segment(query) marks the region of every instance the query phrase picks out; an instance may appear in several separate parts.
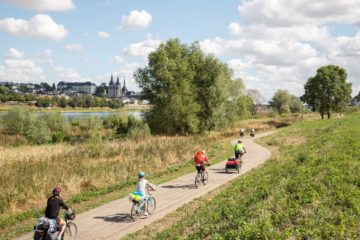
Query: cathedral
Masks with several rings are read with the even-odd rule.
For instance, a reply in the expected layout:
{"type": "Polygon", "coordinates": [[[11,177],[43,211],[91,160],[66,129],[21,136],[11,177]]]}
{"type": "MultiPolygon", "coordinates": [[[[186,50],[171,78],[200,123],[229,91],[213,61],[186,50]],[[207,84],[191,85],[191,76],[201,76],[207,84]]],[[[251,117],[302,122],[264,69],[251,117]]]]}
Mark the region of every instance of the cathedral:
{"type": "Polygon", "coordinates": [[[117,78],[116,83],[114,83],[113,75],[111,75],[111,79],[109,83],[108,90],[107,98],[120,98],[124,97],[128,94],[128,90],[126,86],[125,79],[124,77],[124,81],[122,89],[121,87],[120,81],[119,79],[119,75],[117,78]]]}

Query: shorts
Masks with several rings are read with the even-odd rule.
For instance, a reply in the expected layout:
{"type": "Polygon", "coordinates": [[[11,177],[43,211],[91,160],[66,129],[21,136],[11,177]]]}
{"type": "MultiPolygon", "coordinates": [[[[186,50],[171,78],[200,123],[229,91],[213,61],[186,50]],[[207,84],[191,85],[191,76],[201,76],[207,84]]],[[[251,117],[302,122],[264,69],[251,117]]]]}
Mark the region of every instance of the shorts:
{"type": "Polygon", "coordinates": [[[239,150],[241,151],[235,151],[235,158],[238,159],[240,157],[244,154],[243,151],[239,150]]]}
{"type": "Polygon", "coordinates": [[[201,170],[204,171],[205,171],[205,166],[202,164],[196,164],[196,169],[199,174],[201,170]]]}

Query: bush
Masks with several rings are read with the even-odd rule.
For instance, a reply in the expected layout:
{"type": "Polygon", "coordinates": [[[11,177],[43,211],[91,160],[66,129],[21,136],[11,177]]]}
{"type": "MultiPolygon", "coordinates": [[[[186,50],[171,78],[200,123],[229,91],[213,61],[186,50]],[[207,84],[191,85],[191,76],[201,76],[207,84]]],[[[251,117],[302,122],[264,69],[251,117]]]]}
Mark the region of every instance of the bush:
{"type": "Polygon", "coordinates": [[[12,109],[5,115],[3,119],[4,129],[7,134],[12,135],[23,135],[25,130],[25,122],[28,116],[28,112],[21,108],[15,108],[13,109],[12,109]]]}
{"type": "Polygon", "coordinates": [[[117,109],[122,107],[124,106],[122,102],[120,100],[112,99],[114,100],[111,100],[108,102],[108,106],[113,109],[117,109]]]}
{"type": "Polygon", "coordinates": [[[130,138],[136,139],[139,140],[139,139],[144,138],[151,136],[151,132],[148,124],[146,123],[140,122],[136,124],[131,126],[128,131],[127,136],[130,138]]]}

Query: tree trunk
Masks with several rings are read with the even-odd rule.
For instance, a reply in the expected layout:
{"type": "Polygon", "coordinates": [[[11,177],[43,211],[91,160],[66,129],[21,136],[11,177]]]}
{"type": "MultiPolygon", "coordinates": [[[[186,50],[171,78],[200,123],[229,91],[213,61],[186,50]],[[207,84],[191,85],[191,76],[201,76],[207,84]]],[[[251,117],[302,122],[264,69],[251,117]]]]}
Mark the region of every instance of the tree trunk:
{"type": "Polygon", "coordinates": [[[329,110],[327,113],[328,119],[331,118],[331,112],[329,110]]]}

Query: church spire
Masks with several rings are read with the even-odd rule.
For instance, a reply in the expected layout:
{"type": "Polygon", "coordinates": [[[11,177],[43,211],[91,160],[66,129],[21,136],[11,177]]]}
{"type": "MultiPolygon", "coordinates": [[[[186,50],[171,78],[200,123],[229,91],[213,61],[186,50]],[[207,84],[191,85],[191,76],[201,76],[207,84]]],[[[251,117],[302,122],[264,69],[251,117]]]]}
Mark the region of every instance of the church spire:
{"type": "Polygon", "coordinates": [[[109,85],[109,86],[114,85],[113,76],[114,75],[111,75],[111,79],[109,85]]]}
{"type": "Polygon", "coordinates": [[[116,85],[120,85],[119,76],[117,76],[117,78],[116,85]]]}

